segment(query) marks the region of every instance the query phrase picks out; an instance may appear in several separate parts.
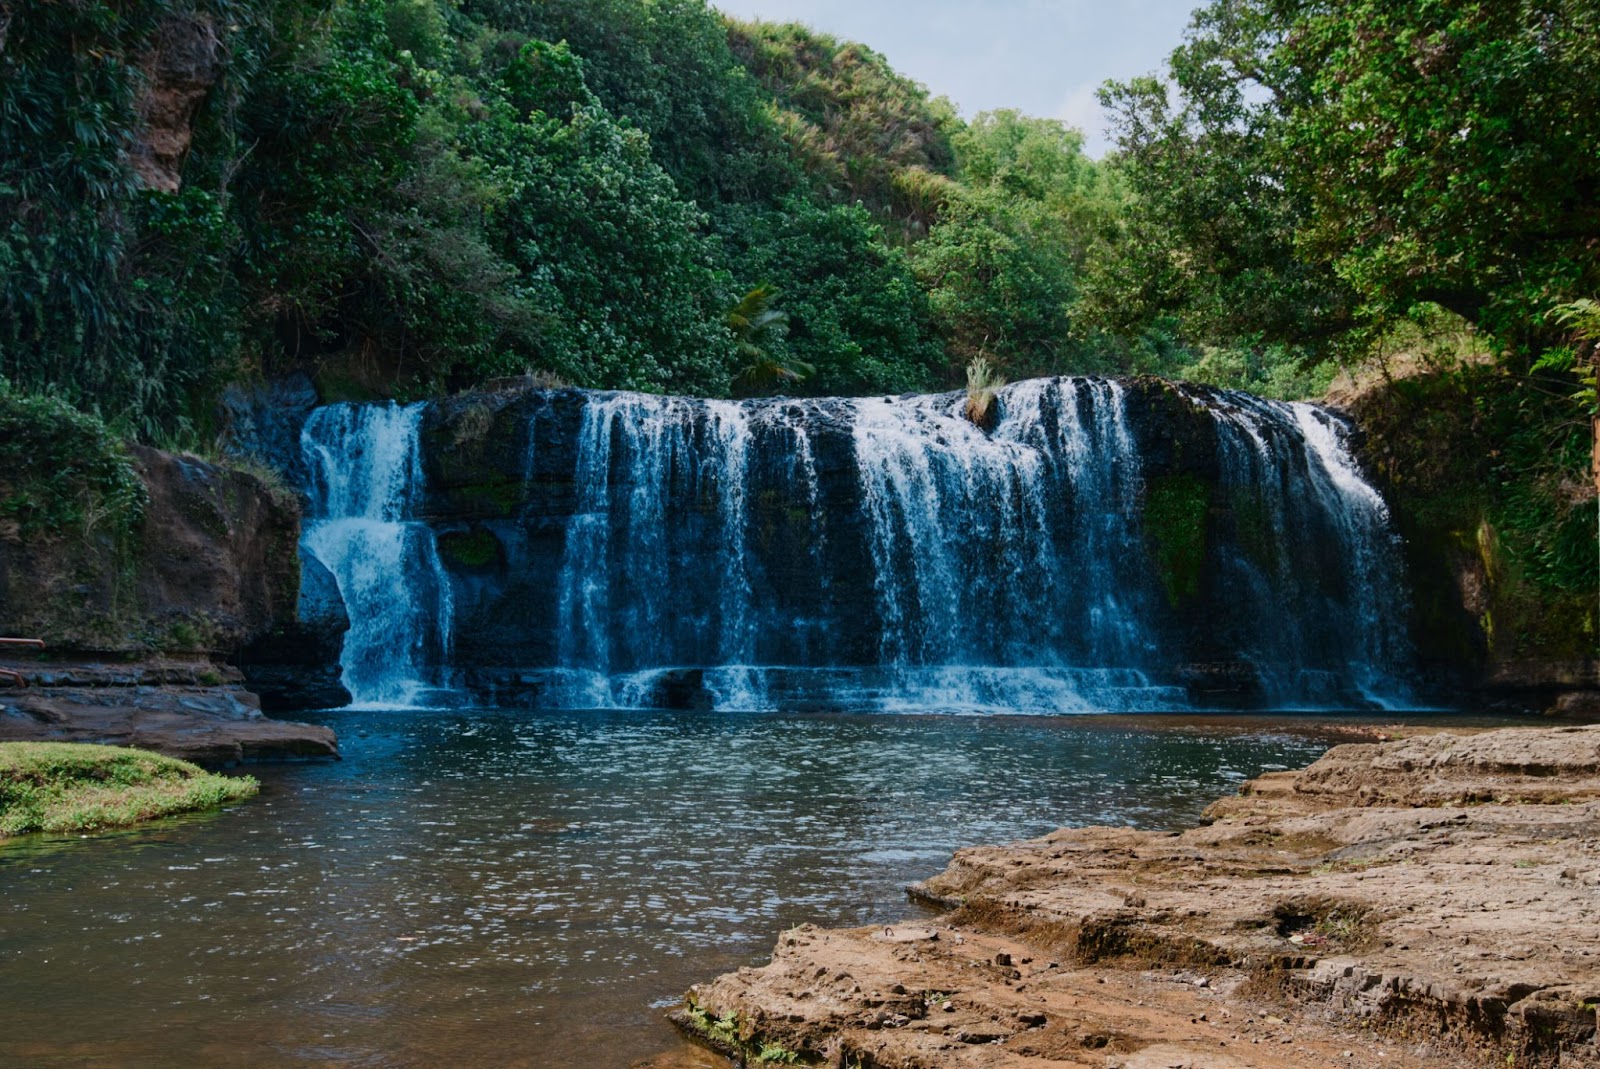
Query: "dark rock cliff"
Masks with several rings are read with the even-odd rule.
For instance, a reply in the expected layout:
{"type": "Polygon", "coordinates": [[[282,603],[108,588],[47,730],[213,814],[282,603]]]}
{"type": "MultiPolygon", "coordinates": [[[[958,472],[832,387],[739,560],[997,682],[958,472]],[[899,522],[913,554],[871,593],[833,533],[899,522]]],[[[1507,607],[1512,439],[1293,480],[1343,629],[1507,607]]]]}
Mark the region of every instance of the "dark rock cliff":
{"type": "Polygon", "coordinates": [[[277,662],[300,655],[294,670],[301,690],[319,681],[323,692],[314,705],[337,705],[348,699],[337,682],[338,628],[328,626],[309,636],[298,622],[297,607],[302,597],[301,566],[297,550],[301,516],[294,496],[251,475],[188,456],[134,446],[130,453],[149,497],[142,518],[125,539],[96,531],[0,541],[0,634],[43,638],[52,654],[129,660],[159,655],[230,661],[244,654],[277,662]]]}

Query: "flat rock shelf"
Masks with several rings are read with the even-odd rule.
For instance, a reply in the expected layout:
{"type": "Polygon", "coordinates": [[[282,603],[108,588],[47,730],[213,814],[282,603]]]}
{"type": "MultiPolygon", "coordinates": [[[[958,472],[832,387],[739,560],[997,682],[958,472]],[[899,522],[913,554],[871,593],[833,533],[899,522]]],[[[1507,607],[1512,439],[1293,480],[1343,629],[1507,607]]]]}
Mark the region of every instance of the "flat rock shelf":
{"type": "Polygon", "coordinates": [[[1366,1066],[1600,1066],[1596,1035],[1600,990],[1600,727],[1427,734],[1383,743],[1341,745],[1303,771],[1267,774],[1207,810],[1203,825],[1178,833],[1102,827],[1067,829],[1030,841],[960,850],[946,871],[911,888],[913,897],[947,912],[927,925],[826,930],[808,926],[783,934],[770,962],[696,987],[674,1018],[686,1033],[736,1059],[790,1053],[805,1063],[902,1069],[1018,1069],[1051,1065],[1125,1069],[1366,1066]]]}
{"type": "Polygon", "coordinates": [[[136,664],[7,662],[4,666],[21,673],[28,686],[0,689],[0,741],[50,741],[125,745],[212,766],[248,761],[339,757],[336,736],[329,727],[266,717],[255,694],[244,689],[239,671],[229,666],[210,663],[152,661],[136,664]]]}

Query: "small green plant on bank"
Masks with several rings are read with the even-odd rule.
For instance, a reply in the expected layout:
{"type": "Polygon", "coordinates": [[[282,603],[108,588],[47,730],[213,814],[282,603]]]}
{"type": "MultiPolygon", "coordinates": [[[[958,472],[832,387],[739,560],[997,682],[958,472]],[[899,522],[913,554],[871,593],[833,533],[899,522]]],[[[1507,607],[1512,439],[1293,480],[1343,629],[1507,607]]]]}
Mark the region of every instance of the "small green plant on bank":
{"type": "Polygon", "coordinates": [[[779,1043],[768,1041],[757,1035],[746,1039],[741,1037],[741,1023],[737,1011],[729,1011],[714,1016],[703,1007],[691,1002],[685,1011],[691,1028],[725,1051],[741,1051],[751,1064],[768,1065],[793,1065],[804,1064],[802,1056],[779,1043]]]}
{"type": "Polygon", "coordinates": [[[480,401],[466,406],[456,419],[452,429],[454,443],[457,448],[482,442],[493,425],[494,413],[490,406],[480,401]]]}
{"type": "Polygon", "coordinates": [[[254,777],[229,777],[209,773],[188,762],[132,748],[84,744],[15,742],[0,744],[0,839],[35,832],[79,832],[126,826],[164,816],[212,808],[254,796],[260,788],[254,777]]]}
{"type": "Polygon", "coordinates": [[[756,1056],[755,1061],[760,1064],[778,1064],[791,1065],[800,1064],[800,1056],[795,1052],[787,1049],[780,1044],[762,1042],[756,1056]]]}

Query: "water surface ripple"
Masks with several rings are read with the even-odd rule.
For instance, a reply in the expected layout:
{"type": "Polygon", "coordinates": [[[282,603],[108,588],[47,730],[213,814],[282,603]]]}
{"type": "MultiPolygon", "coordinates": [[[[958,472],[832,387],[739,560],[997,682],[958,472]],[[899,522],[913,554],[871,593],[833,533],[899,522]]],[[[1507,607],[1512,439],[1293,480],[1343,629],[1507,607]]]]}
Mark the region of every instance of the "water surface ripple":
{"type": "Polygon", "coordinates": [[[43,1066],[521,1066],[555,1069],[623,1066],[674,1042],[654,1008],[721,970],[764,960],[780,930],[803,921],[852,926],[909,916],[902,885],[941,869],[955,847],[1041,834],[1063,824],[1182,825],[1244,777],[1312,760],[1327,743],[1274,731],[1163,730],[1077,719],[511,711],[345,712],[324,714],[345,741],[343,764],[260,769],[262,796],[239,808],[98,839],[29,838],[0,848],[0,994],[6,1005],[0,1064],[43,1066]]]}

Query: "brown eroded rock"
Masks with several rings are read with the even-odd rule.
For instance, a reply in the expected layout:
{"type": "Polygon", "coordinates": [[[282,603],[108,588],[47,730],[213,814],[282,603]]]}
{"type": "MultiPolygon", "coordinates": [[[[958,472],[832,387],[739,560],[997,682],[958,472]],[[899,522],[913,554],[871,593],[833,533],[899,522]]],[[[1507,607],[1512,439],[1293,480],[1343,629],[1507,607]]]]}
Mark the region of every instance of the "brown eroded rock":
{"type": "Polygon", "coordinates": [[[824,1064],[929,1069],[940,1067],[1144,1066],[1271,1067],[1491,1065],[1585,1067],[1600,1065],[1595,1036],[1600,995],[1600,727],[1431,735],[1372,745],[1339,746],[1304,772],[1275,774],[1250,784],[1243,798],[1213,806],[1209,825],[1174,834],[1117,828],[1066,829],[1033,841],[959,851],[946,871],[913,888],[913,896],[951,911],[932,924],[938,938],[906,942],[884,938],[880,929],[786,933],[767,967],[741,970],[694,989],[679,1025],[738,1054],[773,1044],[824,1064]]]}
{"type": "Polygon", "coordinates": [[[63,664],[33,665],[8,663],[28,680],[27,688],[0,688],[0,741],[50,741],[95,743],[132,746],[211,766],[257,760],[339,756],[335,734],[327,727],[266,718],[254,694],[244,689],[238,670],[208,663],[148,662],[139,665],[63,664]]]}
{"type": "Polygon", "coordinates": [[[171,15],[159,28],[151,53],[140,58],[139,64],[146,74],[147,85],[138,102],[141,124],[129,161],[147,188],[172,193],[180,189],[182,165],[192,143],[194,118],[208,93],[221,76],[224,57],[223,44],[213,19],[201,13],[171,15]]]}
{"type": "Polygon", "coordinates": [[[297,549],[300,527],[298,504],[252,476],[192,457],[132,445],[130,452],[148,493],[148,502],[129,546],[119,546],[101,532],[41,537],[24,542],[0,540],[0,635],[41,637],[53,652],[130,655],[176,652],[227,656],[281,623],[295,621],[300,571],[297,549]]]}

